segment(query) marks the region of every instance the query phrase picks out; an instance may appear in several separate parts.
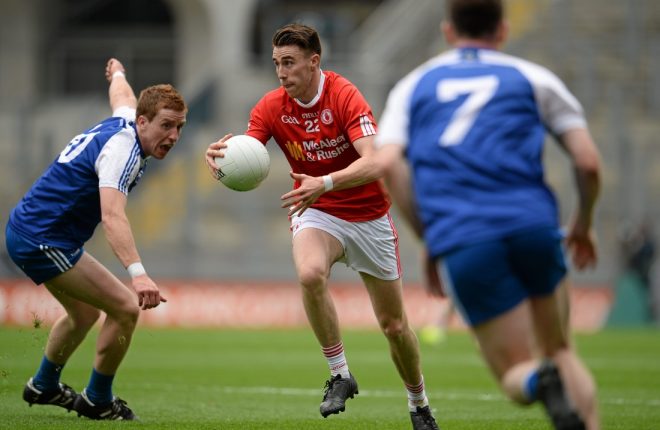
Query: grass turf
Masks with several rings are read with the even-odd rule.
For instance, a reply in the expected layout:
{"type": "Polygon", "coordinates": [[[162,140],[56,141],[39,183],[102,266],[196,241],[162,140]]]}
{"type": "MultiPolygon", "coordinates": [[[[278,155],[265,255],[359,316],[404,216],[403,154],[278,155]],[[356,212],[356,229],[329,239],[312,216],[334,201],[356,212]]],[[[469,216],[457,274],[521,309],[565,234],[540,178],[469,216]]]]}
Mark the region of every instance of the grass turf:
{"type": "MultiPolygon", "coordinates": [[[[377,331],[345,331],[344,342],[350,366],[360,385],[360,394],[347,402],[347,412],[323,420],[318,411],[324,381],[329,373],[311,330],[258,330],[138,329],[128,354],[115,380],[114,393],[125,400],[141,419],[138,423],[93,422],[55,407],[35,405],[30,409],[20,395],[26,380],[35,372],[43,351],[48,331],[46,327],[30,328],[0,327],[0,429],[83,429],[91,428],[190,429],[352,429],[409,429],[410,425],[404,389],[394,369],[384,337],[377,331]]],[[[445,343],[435,347],[422,345],[422,357],[427,390],[441,429],[493,429],[550,430],[541,406],[519,407],[503,398],[466,332],[450,333],[445,343]]],[[[660,428],[660,332],[652,330],[606,330],[597,334],[577,336],[578,348],[597,379],[603,430],[655,430],[660,428]]],[[[90,374],[96,332],[92,332],[66,366],[62,380],[78,390],[83,388],[90,374]]]]}

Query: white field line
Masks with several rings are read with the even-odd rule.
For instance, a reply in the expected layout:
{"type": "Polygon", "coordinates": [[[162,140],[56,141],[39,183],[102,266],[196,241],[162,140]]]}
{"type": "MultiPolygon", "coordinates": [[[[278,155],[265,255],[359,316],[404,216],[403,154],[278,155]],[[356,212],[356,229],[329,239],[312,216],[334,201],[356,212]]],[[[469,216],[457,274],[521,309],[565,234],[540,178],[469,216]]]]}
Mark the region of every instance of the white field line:
{"type": "MultiPolygon", "coordinates": [[[[285,396],[314,397],[322,396],[323,391],[319,389],[256,386],[254,387],[241,387],[196,385],[196,391],[205,392],[211,391],[229,394],[264,395],[281,395],[285,396]]],[[[498,393],[464,393],[444,391],[426,392],[431,400],[450,400],[494,402],[508,402],[507,398],[498,393]]],[[[651,406],[660,406],[660,399],[618,398],[600,398],[598,403],[602,404],[628,406],[632,405],[651,406]]],[[[364,397],[387,398],[405,398],[405,391],[385,390],[370,390],[360,389],[359,396],[364,397]]],[[[144,388],[157,388],[161,390],[177,391],[181,387],[165,383],[148,383],[139,385],[144,388]]],[[[133,385],[129,383],[124,385],[133,385]]]]}
{"type": "MultiPolygon", "coordinates": [[[[221,391],[230,394],[257,394],[269,395],[274,394],[296,396],[317,396],[323,391],[314,389],[285,388],[269,387],[221,387],[221,391]]],[[[474,393],[463,393],[440,391],[436,391],[426,393],[431,399],[446,400],[469,400],[489,402],[493,401],[500,402],[505,402],[509,400],[500,394],[474,393]]],[[[639,399],[617,398],[610,398],[608,399],[600,399],[600,404],[625,405],[635,405],[660,406],[660,399],[639,399]]],[[[405,391],[383,390],[366,390],[360,389],[359,396],[383,398],[394,398],[405,397],[405,391]]]]}

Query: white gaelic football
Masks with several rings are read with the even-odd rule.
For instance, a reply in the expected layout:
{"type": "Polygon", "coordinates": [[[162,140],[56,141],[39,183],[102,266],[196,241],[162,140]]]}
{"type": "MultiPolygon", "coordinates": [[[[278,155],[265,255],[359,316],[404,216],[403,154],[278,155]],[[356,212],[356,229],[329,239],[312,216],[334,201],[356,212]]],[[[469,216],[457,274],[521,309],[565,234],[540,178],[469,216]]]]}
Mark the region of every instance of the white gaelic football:
{"type": "Polygon", "coordinates": [[[216,157],[215,162],[219,169],[219,180],[226,186],[231,189],[238,191],[248,191],[255,188],[267,177],[270,166],[270,162],[269,155],[264,145],[257,139],[247,135],[235,135],[226,141],[227,147],[224,153],[224,157],[216,157]]]}

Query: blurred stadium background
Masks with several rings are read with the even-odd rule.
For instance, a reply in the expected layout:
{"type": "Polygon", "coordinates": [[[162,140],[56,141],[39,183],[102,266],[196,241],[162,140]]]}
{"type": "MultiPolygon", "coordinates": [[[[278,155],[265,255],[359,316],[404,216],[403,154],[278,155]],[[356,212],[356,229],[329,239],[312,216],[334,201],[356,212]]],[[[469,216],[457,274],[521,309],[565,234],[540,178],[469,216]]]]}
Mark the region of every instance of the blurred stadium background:
{"type": "MultiPolygon", "coordinates": [[[[0,28],[0,214],[3,227],[9,212],[28,187],[74,135],[109,113],[104,68],[106,60],[114,55],[125,64],[134,89],[169,81],[180,89],[190,104],[189,121],[178,147],[166,161],[150,163],[149,172],[131,196],[129,214],[139,248],[150,274],[159,279],[212,280],[219,284],[237,281],[270,281],[295,285],[286,212],[280,208],[279,197],[291,187],[286,161],[275,144],[267,145],[272,159],[271,174],[259,189],[241,194],[220,186],[208,174],[202,158],[207,145],[228,132],[243,133],[250,108],[266,91],[278,85],[270,58],[270,36],[276,28],[293,20],[308,23],[320,30],[324,45],[323,68],[340,72],[359,86],[379,118],[388,90],[401,76],[428,57],[446,48],[439,32],[443,1],[437,0],[2,0],[3,24],[0,28]]],[[[637,251],[636,244],[626,239],[642,225],[651,226],[660,219],[660,16],[660,3],[656,0],[508,0],[512,34],[505,51],[542,63],[556,72],[584,104],[593,134],[603,154],[603,190],[597,218],[601,260],[597,270],[573,276],[579,289],[601,288],[616,296],[627,271],[627,253],[637,251]]],[[[548,179],[561,197],[561,218],[566,223],[575,202],[572,172],[558,148],[551,142],[547,145],[548,179]]],[[[419,283],[418,245],[402,222],[398,222],[405,279],[412,284],[419,283]]],[[[124,272],[99,233],[86,248],[116,273],[124,272]]],[[[3,246],[0,279],[24,278],[9,261],[3,246]]],[[[640,311],[647,296],[633,281],[631,304],[628,314],[640,311]]],[[[341,282],[357,282],[357,275],[337,265],[332,278],[341,282]]],[[[659,302],[660,276],[657,263],[649,300],[659,302]]],[[[645,237],[653,244],[652,232],[645,237]]]]}

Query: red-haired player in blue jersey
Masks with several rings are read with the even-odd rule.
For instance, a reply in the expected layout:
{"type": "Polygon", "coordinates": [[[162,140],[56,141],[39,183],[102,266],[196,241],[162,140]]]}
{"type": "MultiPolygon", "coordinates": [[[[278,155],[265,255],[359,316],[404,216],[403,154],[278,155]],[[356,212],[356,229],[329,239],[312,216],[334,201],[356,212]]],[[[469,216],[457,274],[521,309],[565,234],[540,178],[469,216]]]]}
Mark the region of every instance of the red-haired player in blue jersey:
{"type": "Polygon", "coordinates": [[[142,177],[148,158],[163,159],[176,144],[186,119],[187,107],[181,95],[170,85],[157,85],[146,88],[137,100],[125,77],[123,64],[111,58],[106,65],[106,77],[110,83],[109,94],[113,116],[102,121],[73,138],[12,211],[6,229],[6,245],[11,258],[36,284],[43,284],[67,312],[52,327],[41,364],[35,376],[30,378],[24,389],[23,399],[30,404],[46,404],[60,406],[92,419],[115,420],[135,420],[136,416],[123,400],[112,395],[112,383],[118,368],[129,347],[141,310],[151,309],[166,301],[142,265],[125,211],[128,194],[142,177]],[[60,382],[60,375],[65,364],[101,315],[101,310],[107,315],[98,335],[94,364],[88,385],[79,395],[69,386],[60,382]],[[83,248],[101,221],[109,245],[132,278],[130,289],[83,248]]]}

